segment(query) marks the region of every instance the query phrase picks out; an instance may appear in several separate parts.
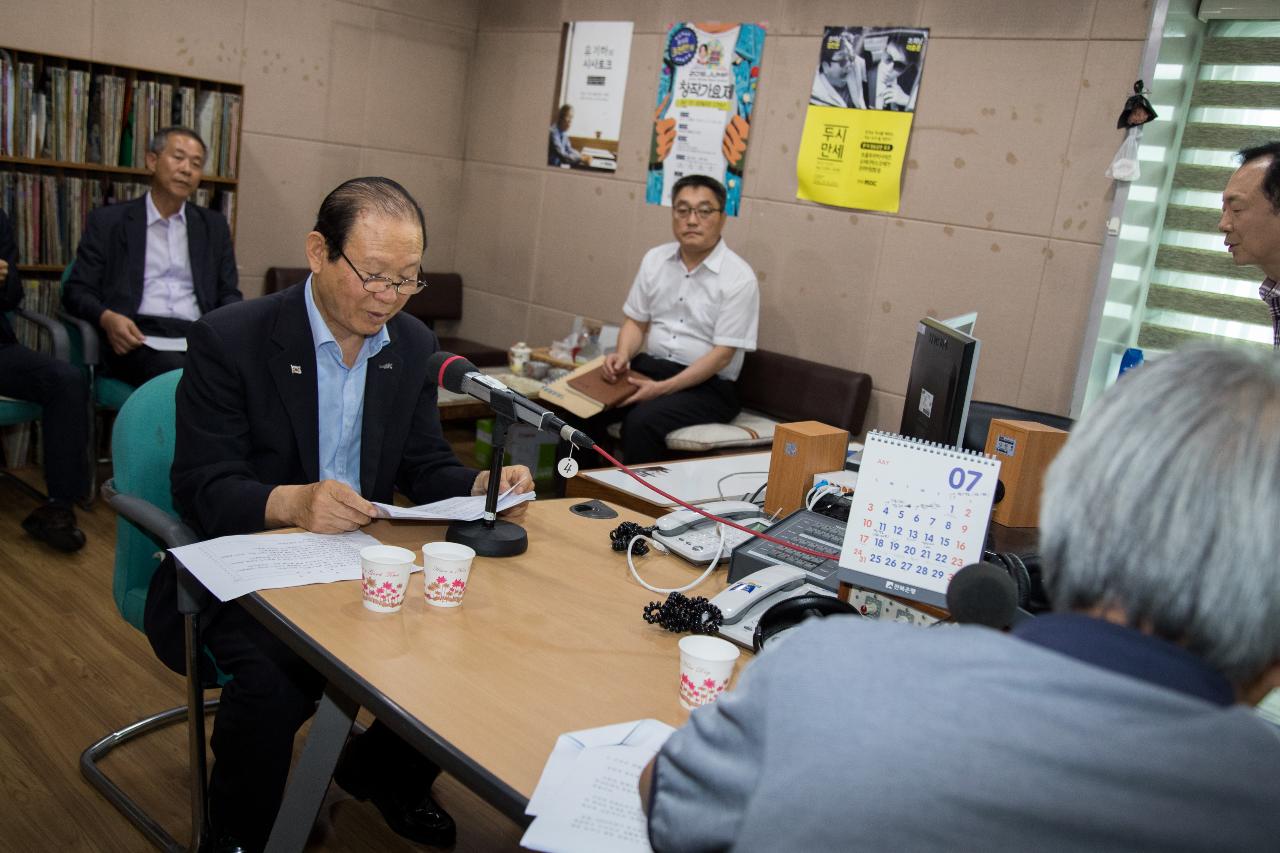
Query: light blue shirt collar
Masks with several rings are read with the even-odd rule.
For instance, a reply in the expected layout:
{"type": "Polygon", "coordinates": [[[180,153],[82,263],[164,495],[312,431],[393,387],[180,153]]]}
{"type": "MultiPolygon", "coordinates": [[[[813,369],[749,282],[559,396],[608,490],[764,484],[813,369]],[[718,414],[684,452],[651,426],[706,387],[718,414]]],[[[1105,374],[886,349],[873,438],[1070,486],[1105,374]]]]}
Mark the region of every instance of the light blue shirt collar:
{"type": "MultiPolygon", "coordinates": [[[[313,342],[318,357],[324,344],[330,343],[338,352],[341,361],[341,352],[336,340],[319,311],[314,299],[311,274],[305,282],[305,300],[313,342]]],[[[364,361],[381,351],[391,340],[387,326],[384,324],[377,334],[366,337],[356,362],[364,361]]]]}
{"type": "Polygon", "coordinates": [[[363,413],[368,361],[390,343],[389,333],[385,325],[377,334],[366,337],[353,364],[348,368],[343,361],[340,347],[320,313],[314,299],[310,275],[303,289],[315,352],[318,414],[318,429],[319,475],[322,480],[338,480],[360,492],[363,413]]]}

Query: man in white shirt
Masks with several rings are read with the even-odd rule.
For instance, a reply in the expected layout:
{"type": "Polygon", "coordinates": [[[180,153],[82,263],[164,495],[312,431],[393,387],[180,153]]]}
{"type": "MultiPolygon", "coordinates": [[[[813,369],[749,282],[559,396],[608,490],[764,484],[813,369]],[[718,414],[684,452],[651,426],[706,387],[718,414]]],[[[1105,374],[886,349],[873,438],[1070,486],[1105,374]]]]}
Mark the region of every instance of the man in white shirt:
{"type": "Polygon", "coordinates": [[[183,352],[158,349],[165,344],[153,339],[184,339],[188,326],[206,312],[241,299],[233,247],[227,222],[220,213],[187,202],[201,182],[207,150],[199,136],[188,128],[168,127],[159,131],[150,143],[145,162],[152,174],[150,191],[142,198],[92,210],[62,297],[68,313],[98,325],[103,336],[105,372],[134,385],[183,365],[183,352]]]}
{"type": "Polygon", "coordinates": [[[625,379],[638,389],[621,412],[623,419],[623,459],[630,465],[664,459],[666,433],[687,425],[730,421],[740,410],[734,382],[739,375],[745,351],[755,350],[758,324],[759,295],[756,277],[750,266],[723,242],[725,189],[718,181],[703,175],[689,175],[676,182],[672,194],[673,233],[677,240],[647,252],[623,308],[626,318],[619,335],[617,350],[604,358],[603,376],[609,382],[621,381],[630,368],[641,375],[625,379]]]}

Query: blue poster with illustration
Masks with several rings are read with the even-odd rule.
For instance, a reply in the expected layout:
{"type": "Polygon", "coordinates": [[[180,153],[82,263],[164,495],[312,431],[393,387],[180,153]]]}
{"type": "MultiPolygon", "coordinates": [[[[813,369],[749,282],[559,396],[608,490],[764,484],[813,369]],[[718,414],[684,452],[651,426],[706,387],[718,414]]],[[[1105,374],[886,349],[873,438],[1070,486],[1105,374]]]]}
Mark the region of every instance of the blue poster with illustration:
{"type": "Polygon", "coordinates": [[[701,173],[721,181],[727,190],[726,214],[738,215],[751,119],[756,100],[765,35],[764,29],[756,24],[678,23],[668,31],[664,47],[651,140],[646,202],[670,206],[670,187],[682,176],[701,173]]]}

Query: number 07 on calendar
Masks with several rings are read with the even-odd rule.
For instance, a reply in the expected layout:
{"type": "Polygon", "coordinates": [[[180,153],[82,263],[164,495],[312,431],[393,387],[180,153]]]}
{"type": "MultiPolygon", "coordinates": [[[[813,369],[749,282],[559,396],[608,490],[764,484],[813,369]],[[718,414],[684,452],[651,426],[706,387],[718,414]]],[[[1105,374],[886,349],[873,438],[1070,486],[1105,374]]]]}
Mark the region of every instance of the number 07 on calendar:
{"type": "Polygon", "coordinates": [[[945,608],[946,592],[954,573],[963,566],[980,561],[1001,463],[995,457],[872,430],[866,442],[840,561],[839,579],[858,587],[945,608]]]}

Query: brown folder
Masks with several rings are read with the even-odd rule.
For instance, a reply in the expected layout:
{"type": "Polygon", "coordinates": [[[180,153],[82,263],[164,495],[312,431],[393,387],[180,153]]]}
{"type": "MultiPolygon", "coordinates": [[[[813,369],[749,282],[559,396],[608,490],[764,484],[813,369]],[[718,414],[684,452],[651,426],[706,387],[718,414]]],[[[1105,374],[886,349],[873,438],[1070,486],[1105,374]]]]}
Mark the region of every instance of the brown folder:
{"type": "Polygon", "coordinates": [[[630,370],[613,383],[606,382],[604,378],[602,366],[569,380],[569,386],[579,392],[603,404],[606,409],[624,404],[637,388],[626,380],[632,376],[643,376],[630,370]]]}

